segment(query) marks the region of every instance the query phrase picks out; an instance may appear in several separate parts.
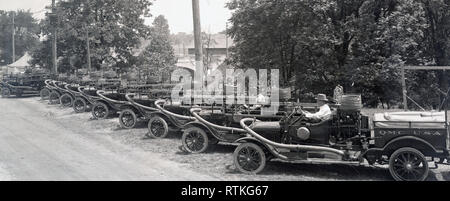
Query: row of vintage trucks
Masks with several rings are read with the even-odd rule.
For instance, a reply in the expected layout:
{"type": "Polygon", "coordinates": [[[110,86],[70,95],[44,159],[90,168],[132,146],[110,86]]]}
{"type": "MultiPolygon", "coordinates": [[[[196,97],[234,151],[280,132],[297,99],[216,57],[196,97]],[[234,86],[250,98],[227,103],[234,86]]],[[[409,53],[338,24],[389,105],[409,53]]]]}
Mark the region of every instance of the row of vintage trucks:
{"type": "Polygon", "coordinates": [[[78,113],[90,111],[95,119],[108,118],[115,114],[119,116],[120,125],[124,128],[133,129],[138,121],[147,122],[148,130],[147,135],[157,139],[166,137],[170,129],[179,131],[184,151],[195,154],[214,150],[214,146],[219,143],[228,143],[236,145],[233,158],[236,169],[245,174],[256,174],[264,170],[266,164],[273,159],[292,162],[305,160],[359,164],[380,165],[387,165],[394,180],[408,181],[423,180],[427,179],[431,163],[449,165],[449,129],[447,108],[448,90],[439,111],[403,112],[380,113],[369,116],[363,114],[361,104],[354,107],[347,107],[345,99],[359,97],[351,94],[343,94],[344,101],[331,104],[333,112],[331,118],[320,122],[310,122],[305,116],[304,110],[315,110],[314,105],[291,102],[280,103],[280,109],[277,113],[268,114],[263,111],[267,106],[263,105],[256,109],[246,105],[211,104],[207,105],[196,105],[170,102],[171,84],[153,84],[129,85],[125,88],[117,81],[99,83],[94,81],[71,83],[49,79],[44,75],[27,78],[21,81],[17,79],[6,79],[1,82],[2,96],[6,98],[13,95],[22,96],[26,93],[39,94],[42,98],[52,104],[60,104],[66,107],[71,107],[78,113]]]}

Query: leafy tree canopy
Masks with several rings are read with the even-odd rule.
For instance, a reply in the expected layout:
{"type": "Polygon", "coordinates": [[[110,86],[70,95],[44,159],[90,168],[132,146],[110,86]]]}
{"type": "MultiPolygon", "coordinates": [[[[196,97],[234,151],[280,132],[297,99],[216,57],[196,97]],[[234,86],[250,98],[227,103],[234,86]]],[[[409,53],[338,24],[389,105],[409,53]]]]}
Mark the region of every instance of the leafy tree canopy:
{"type": "Polygon", "coordinates": [[[39,25],[36,19],[33,18],[31,12],[22,10],[10,12],[0,10],[0,66],[9,64],[13,63],[12,58],[12,37],[13,29],[12,18],[14,14],[15,43],[15,50],[16,60],[25,54],[25,52],[29,51],[38,44],[39,40],[39,25]]]}
{"type": "MultiPolygon", "coordinates": [[[[280,68],[280,83],[285,86],[294,85],[298,96],[311,92],[331,94],[337,84],[343,85],[347,92],[362,93],[366,104],[375,106],[381,103],[389,105],[401,102],[401,92],[399,78],[399,65],[448,65],[449,49],[449,10],[450,1],[446,0],[314,0],[283,0],[279,1],[261,0],[232,0],[226,6],[234,12],[230,20],[232,26],[228,32],[234,39],[234,45],[231,49],[231,64],[241,68],[280,68]]],[[[431,77],[420,77],[416,79],[408,80],[411,92],[419,91],[420,82],[431,77]]],[[[441,80],[449,76],[441,76],[441,80]]]]}
{"type": "Polygon", "coordinates": [[[43,66],[51,66],[51,39],[52,27],[57,26],[59,68],[61,72],[69,71],[79,68],[85,68],[87,65],[87,48],[86,39],[89,37],[92,68],[97,69],[108,67],[116,67],[121,71],[125,71],[132,65],[136,63],[136,58],[133,54],[133,49],[138,47],[142,38],[148,38],[150,30],[144,23],[144,16],[150,16],[149,7],[153,4],[148,0],[134,0],[120,1],[98,0],[70,0],[66,1],[58,1],[56,12],[56,21],[52,20],[48,17],[41,22],[42,32],[47,38],[33,54],[35,64],[39,64],[43,66]]]}
{"type": "Polygon", "coordinates": [[[150,43],[139,56],[139,64],[141,68],[148,71],[150,75],[155,76],[164,76],[166,79],[169,78],[169,74],[174,68],[174,66],[177,62],[171,42],[169,26],[167,21],[164,16],[161,15],[155,18],[151,28],[150,35],[150,43]]]}

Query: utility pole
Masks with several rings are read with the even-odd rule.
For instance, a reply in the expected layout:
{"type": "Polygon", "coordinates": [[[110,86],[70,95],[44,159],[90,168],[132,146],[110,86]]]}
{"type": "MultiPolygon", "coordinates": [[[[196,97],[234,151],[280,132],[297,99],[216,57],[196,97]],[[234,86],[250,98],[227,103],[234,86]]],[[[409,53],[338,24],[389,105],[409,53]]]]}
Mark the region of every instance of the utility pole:
{"type": "Polygon", "coordinates": [[[52,52],[52,60],[54,72],[56,74],[58,74],[57,59],[57,27],[56,29],[57,23],[57,18],[56,9],[55,0],[52,0],[52,13],[53,17],[52,19],[54,20],[53,25],[53,35],[52,52]]]}
{"type": "Polygon", "coordinates": [[[88,73],[92,72],[91,71],[91,65],[90,50],[89,34],[89,31],[87,27],[86,28],[86,43],[87,53],[87,57],[88,73]]]}
{"type": "Polygon", "coordinates": [[[405,68],[403,65],[401,68],[401,80],[402,78],[401,82],[402,86],[403,104],[403,108],[406,112],[408,110],[407,101],[407,93],[405,77],[405,68]]]}
{"type": "Polygon", "coordinates": [[[13,11],[12,14],[12,63],[14,63],[16,61],[15,56],[15,11],[13,11]]]}
{"type": "Polygon", "coordinates": [[[201,35],[201,31],[200,14],[199,0],[192,0],[193,17],[194,27],[194,33],[195,51],[196,69],[196,73],[202,73],[202,75],[204,71],[203,66],[203,51],[201,35]]]}
{"type": "Polygon", "coordinates": [[[226,24],[225,36],[226,38],[226,57],[227,59],[229,55],[229,51],[228,36],[228,21],[226,24]]]}
{"type": "Polygon", "coordinates": [[[193,18],[194,33],[195,51],[195,58],[196,62],[195,62],[194,85],[194,104],[202,104],[203,100],[202,96],[204,83],[204,78],[203,55],[203,49],[201,35],[200,11],[199,1],[200,0],[192,0],[193,18]]]}

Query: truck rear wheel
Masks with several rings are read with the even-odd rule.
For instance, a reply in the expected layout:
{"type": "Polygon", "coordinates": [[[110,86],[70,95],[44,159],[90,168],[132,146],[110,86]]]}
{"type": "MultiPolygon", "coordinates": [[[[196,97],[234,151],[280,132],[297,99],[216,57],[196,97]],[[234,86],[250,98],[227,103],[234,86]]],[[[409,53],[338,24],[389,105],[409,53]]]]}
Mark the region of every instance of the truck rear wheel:
{"type": "Polygon", "coordinates": [[[429,170],[428,163],[425,157],[419,150],[408,147],[404,147],[406,148],[401,148],[395,151],[391,156],[389,160],[389,170],[393,178],[398,181],[421,181],[425,180],[428,176],[429,170]]]}

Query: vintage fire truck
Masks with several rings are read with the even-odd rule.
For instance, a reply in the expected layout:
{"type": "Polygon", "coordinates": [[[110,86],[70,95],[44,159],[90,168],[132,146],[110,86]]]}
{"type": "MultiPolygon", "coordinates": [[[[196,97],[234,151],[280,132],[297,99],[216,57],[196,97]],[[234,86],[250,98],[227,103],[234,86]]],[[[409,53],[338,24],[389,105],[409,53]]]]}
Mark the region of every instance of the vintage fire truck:
{"type": "MultiPolygon", "coordinates": [[[[430,161],[436,164],[449,164],[449,131],[447,107],[448,94],[443,102],[441,111],[431,112],[399,112],[375,114],[371,119],[367,116],[362,114],[360,108],[353,105],[337,105],[331,119],[324,121],[312,123],[308,121],[300,108],[296,110],[289,115],[277,122],[266,122],[250,118],[242,119],[239,124],[247,131],[248,135],[237,140],[240,144],[236,149],[233,156],[236,168],[243,173],[255,174],[263,170],[267,162],[272,159],[278,159],[286,161],[318,160],[325,159],[336,162],[361,163],[388,165],[390,173],[395,180],[424,180],[428,177],[430,161]]],[[[343,98],[353,98],[356,96],[344,96],[343,98]]]]}

